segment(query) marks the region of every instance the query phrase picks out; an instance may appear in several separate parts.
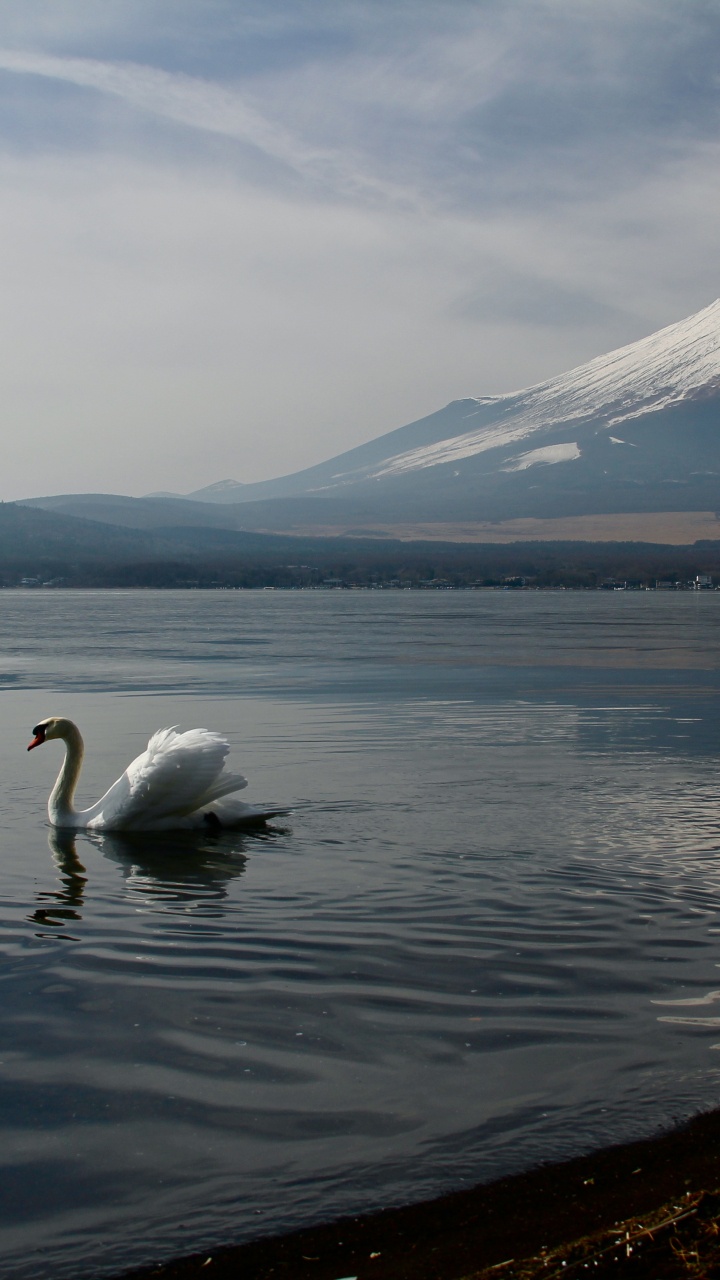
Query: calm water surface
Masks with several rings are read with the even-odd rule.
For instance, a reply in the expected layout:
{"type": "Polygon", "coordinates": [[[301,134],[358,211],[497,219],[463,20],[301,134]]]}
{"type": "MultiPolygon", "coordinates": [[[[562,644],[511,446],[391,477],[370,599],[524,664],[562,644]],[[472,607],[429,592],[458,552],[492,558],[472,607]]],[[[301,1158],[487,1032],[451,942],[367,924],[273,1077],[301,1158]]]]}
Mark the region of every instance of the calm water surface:
{"type": "Polygon", "coordinates": [[[0,601],[1,776],[0,1041],[0,1251],[7,1280],[97,1277],[148,1261],[446,1191],[616,1140],[640,1136],[720,1100],[720,723],[720,594],[593,593],[1,592],[0,601]],[[249,801],[288,803],[295,812],[267,834],[186,842],[154,838],[58,840],[47,828],[44,803],[62,757],[59,743],[26,755],[32,725],[56,712],[78,720],[89,746],[80,799],[95,800],[157,727],[207,725],[229,736],[235,765],[250,776],[249,801]]]}

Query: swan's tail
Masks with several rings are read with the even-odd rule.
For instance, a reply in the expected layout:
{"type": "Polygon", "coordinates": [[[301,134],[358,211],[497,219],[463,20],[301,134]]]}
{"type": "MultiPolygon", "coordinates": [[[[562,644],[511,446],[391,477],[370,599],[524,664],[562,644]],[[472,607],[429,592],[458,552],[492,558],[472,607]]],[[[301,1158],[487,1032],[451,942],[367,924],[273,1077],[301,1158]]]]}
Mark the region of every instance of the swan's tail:
{"type": "Polygon", "coordinates": [[[217,829],[240,829],[261,826],[272,818],[288,816],[291,810],[287,808],[271,807],[249,805],[239,801],[216,804],[209,813],[203,815],[204,822],[212,829],[217,824],[217,829]]]}

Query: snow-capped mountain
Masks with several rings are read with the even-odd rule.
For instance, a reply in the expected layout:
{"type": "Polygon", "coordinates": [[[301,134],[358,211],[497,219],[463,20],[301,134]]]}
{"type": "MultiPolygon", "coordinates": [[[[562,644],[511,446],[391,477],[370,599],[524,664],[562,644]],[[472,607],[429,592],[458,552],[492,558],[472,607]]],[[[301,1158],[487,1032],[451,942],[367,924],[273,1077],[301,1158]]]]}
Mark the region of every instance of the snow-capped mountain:
{"type": "Polygon", "coordinates": [[[206,502],[259,504],[268,515],[265,499],[291,498],[347,509],[349,515],[428,519],[428,503],[434,519],[500,519],[508,516],[578,514],[591,511],[712,510],[720,506],[720,299],[693,316],[542,383],[511,394],[454,401],[443,410],[314,467],[273,481],[241,485],[227,480],[187,496],[206,502]]]}
{"type": "MultiPolygon", "coordinates": [[[[585,426],[591,421],[596,431],[619,429],[624,423],[709,393],[720,393],[720,299],[702,311],[632,344],[595,359],[563,375],[513,395],[477,401],[478,406],[495,405],[503,414],[495,425],[470,428],[457,437],[389,459],[375,474],[395,474],[449,462],[512,445],[501,470],[521,470],[534,465],[549,465],[576,460],[583,453],[576,441],[516,452],[518,442],[533,440],[562,426],[585,426]]],[[[616,444],[624,443],[618,437],[609,437],[616,444]]]]}
{"type": "MultiPolygon", "coordinates": [[[[614,527],[645,527],[651,513],[705,513],[685,525],[708,532],[678,533],[679,541],[718,536],[720,505],[720,299],[687,319],[554,378],[512,394],[456,400],[439,411],[316,466],[278,479],[252,485],[225,480],[183,497],[164,493],[137,500],[109,494],[67,495],[28,500],[31,504],[64,514],[146,529],[193,526],[197,528],[354,533],[398,529],[402,536],[430,536],[430,526],[469,525],[488,531],[488,522],[603,516],[604,537],[614,537],[614,527]],[[614,518],[637,512],[635,525],[614,518]]],[[[648,539],[661,542],[673,529],[664,527],[648,539]]]]}

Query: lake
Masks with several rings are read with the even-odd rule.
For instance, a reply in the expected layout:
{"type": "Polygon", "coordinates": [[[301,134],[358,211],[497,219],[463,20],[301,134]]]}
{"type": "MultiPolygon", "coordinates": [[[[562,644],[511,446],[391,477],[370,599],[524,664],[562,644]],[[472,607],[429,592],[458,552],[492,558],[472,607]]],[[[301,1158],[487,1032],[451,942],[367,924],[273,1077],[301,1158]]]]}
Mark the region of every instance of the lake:
{"type": "Polygon", "coordinates": [[[0,1255],[4,1280],[82,1280],[168,1257],[434,1195],[656,1130],[720,1100],[720,643],[720,592],[127,592],[3,591],[0,596],[2,968],[0,1255]],[[263,833],[185,838],[60,837],[47,828],[46,799],[63,755],[59,742],[26,754],[33,724],[52,713],[78,721],[88,749],[78,800],[95,800],[160,726],[203,726],[221,731],[232,744],[231,764],[250,778],[243,800],[293,808],[263,833]]]}

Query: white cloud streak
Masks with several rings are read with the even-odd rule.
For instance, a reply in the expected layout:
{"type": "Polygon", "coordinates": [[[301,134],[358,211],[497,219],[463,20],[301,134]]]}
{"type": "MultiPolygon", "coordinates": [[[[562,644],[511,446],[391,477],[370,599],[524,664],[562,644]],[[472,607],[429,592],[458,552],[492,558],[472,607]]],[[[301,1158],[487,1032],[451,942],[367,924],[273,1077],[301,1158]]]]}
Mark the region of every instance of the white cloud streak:
{"type": "Polygon", "coordinates": [[[112,63],[89,59],[52,56],[0,49],[0,69],[51,78],[117,96],[134,106],[196,128],[206,130],[247,142],[294,168],[302,169],[326,162],[330,157],[304,148],[286,132],[273,125],[242,101],[238,94],[188,76],[132,63],[112,63]]]}
{"type": "Polygon", "coordinates": [[[112,63],[90,59],[38,54],[0,48],[0,70],[48,78],[118,97],[134,108],[201,130],[220,135],[250,145],[320,187],[333,187],[341,194],[372,194],[407,201],[410,193],[388,182],[381,182],[352,165],[339,151],[309,146],[288,130],[272,122],[245,101],[240,93],[187,75],[132,63],[112,63]]]}

